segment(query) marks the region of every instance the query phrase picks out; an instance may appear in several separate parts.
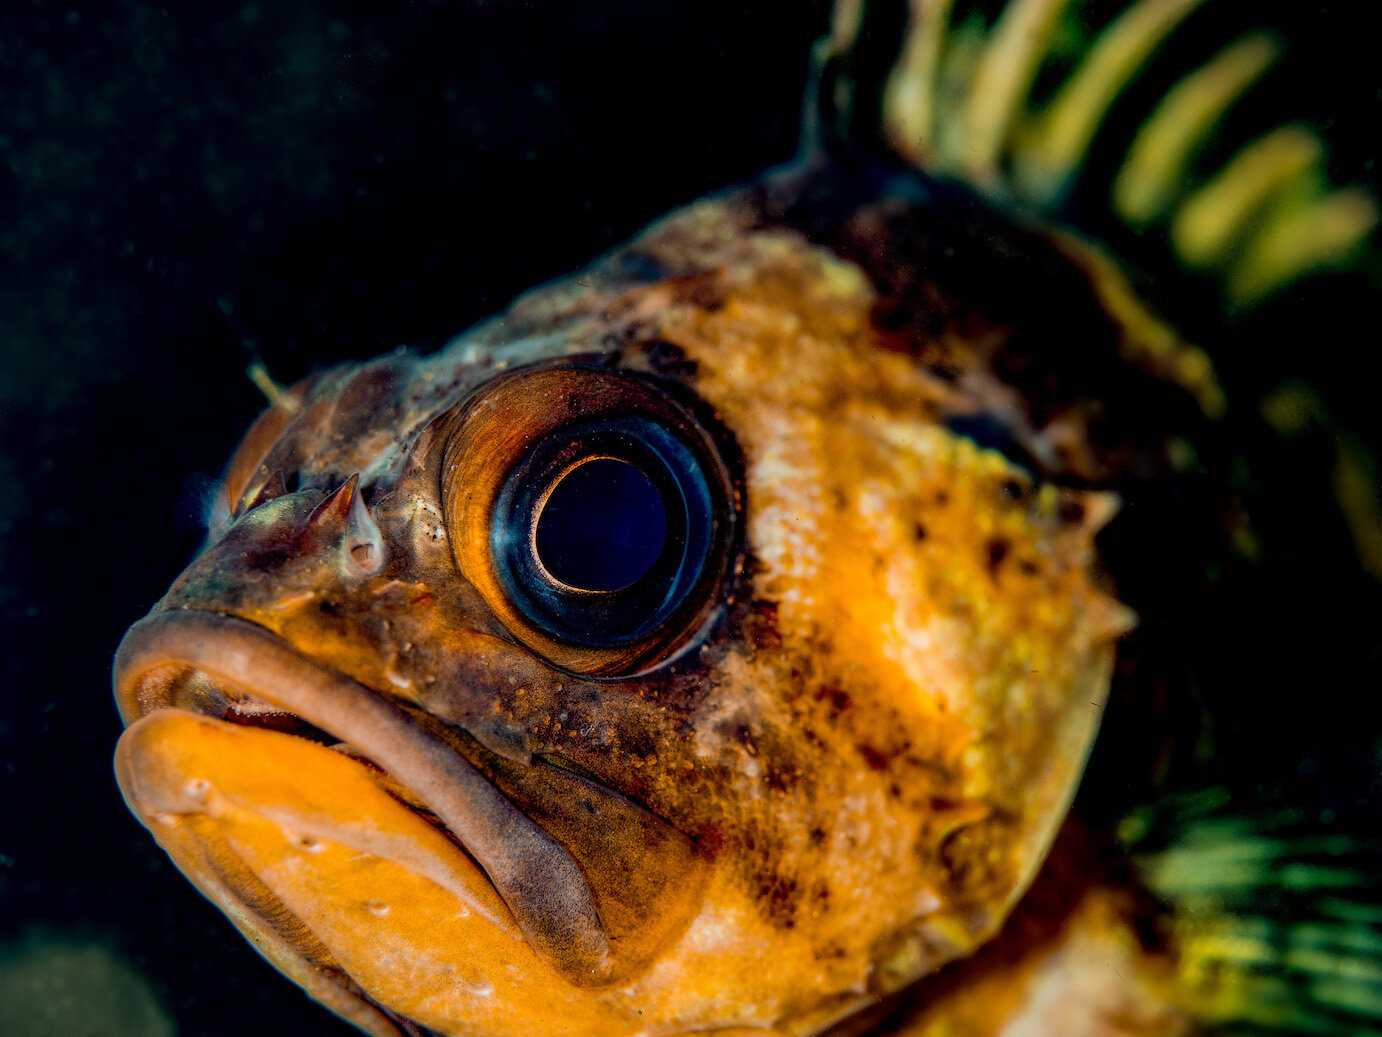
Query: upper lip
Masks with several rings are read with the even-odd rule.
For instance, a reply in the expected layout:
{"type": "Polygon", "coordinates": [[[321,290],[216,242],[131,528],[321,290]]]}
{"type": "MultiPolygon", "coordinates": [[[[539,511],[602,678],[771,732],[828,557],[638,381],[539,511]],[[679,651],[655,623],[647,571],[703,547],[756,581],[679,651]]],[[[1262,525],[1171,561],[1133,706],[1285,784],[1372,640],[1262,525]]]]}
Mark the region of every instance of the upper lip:
{"type": "Polygon", "coordinates": [[[418,797],[485,870],[531,945],[564,971],[597,982],[613,968],[611,949],[589,886],[578,864],[561,844],[519,810],[461,756],[393,703],[351,678],[303,654],[266,629],[241,618],[191,609],[153,613],[130,628],[117,651],[114,669],[115,695],[127,724],[167,702],[148,702],[158,674],[191,668],[290,713],[355,747],[418,797]]]}

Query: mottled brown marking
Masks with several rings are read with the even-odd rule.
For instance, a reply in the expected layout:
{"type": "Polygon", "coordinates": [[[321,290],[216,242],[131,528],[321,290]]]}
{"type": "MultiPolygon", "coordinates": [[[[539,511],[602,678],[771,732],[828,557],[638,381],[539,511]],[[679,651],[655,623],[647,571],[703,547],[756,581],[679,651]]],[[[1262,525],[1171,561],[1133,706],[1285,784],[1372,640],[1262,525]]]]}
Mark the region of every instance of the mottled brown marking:
{"type": "Polygon", "coordinates": [[[800,778],[800,770],[794,766],[777,761],[772,761],[765,765],[764,774],[765,781],[769,788],[776,793],[782,794],[787,792],[800,778]]]}
{"type": "Polygon", "coordinates": [[[755,757],[758,755],[758,748],[752,733],[750,729],[744,725],[739,725],[735,733],[737,741],[741,744],[749,755],[755,757]]]}
{"type": "Polygon", "coordinates": [[[826,879],[822,878],[817,880],[812,891],[812,897],[815,902],[817,910],[828,910],[831,897],[831,889],[826,879]]]}
{"type": "Polygon", "coordinates": [[[852,697],[843,689],[833,685],[829,685],[819,689],[815,695],[815,700],[828,703],[830,720],[834,720],[852,707],[852,697]]]}
{"type": "Polygon", "coordinates": [[[688,359],[684,351],[677,345],[664,339],[656,339],[642,345],[642,350],[652,373],[671,380],[681,381],[691,379],[697,373],[698,365],[695,361],[688,359]]]}
{"type": "Polygon", "coordinates": [[[750,602],[747,626],[748,640],[758,649],[775,652],[781,648],[782,640],[778,625],[778,602],[763,598],[755,598],[750,602]]]}
{"type": "Polygon", "coordinates": [[[773,925],[783,929],[791,929],[795,927],[798,904],[800,898],[797,893],[797,881],[775,872],[762,874],[759,879],[759,903],[765,916],[773,925]]]}

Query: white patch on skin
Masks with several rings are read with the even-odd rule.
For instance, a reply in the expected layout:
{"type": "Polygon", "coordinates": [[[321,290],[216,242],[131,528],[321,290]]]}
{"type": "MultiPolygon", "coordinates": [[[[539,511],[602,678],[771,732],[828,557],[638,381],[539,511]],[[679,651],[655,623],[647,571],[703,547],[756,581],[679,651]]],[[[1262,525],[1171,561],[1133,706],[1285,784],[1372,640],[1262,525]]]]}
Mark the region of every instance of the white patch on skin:
{"type": "MultiPolygon", "coordinates": [[[[720,907],[712,903],[707,903],[706,909],[693,921],[683,942],[687,949],[696,954],[713,954],[725,947],[734,947],[742,941],[747,932],[758,930],[740,911],[720,907]]],[[[763,945],[767,950],[767,942],[762,940],[763,945]]]]}
{"type": "Polygon", "coordinates": [[[738,793],[747,799],[760,799],[765,793],[760,780],[763,770],[758,760],[747,752],[736,734],[742,727],[752,731],[771,724],[775,716],[778,724],[789,722],[770,699],[755,693],[765,682],[760,679],[752,662],[737,653],[732,653],[721,663],[719,674],[730,693],[719,690],[708,696],[693,719],[694,751],[697,758],[723,766],[737,783],[738,793]]]}
{"type": "Polygon", "coordinates": [[[942,900],[931,888],[922,888],[917,891],[916,897],[912,905],[912,910],[915,916],[919,918],[933,913],[941,908],[943,904],[942,900]]]}
{"type": "Polygon", "coordinates": [[[892,636],[883,641],[884,655],[899,666],[910,683],[939,707],[961,717],[972,704],[973,690],[970,685],[973,668],[965,662],[961,648],[972,631],[962,621],[935,616],[923,621],[919,619],[915,603],[908,598],[915,592],[914,578],[898,570],[909,568],[895,559],[887,570],[886,587],[895,605],[892,636]]]}
{"type": "Polygon", "coordinates": [[[779,603],[778,621],[797,626],[809,621],[816,600],[803,590],[812,586],[822,564],[821,528],[826,508],[821,487],[825,485],[822,460],[813,446],[823,439],[815,415],[790,412],[770,415],[754,438],[760,442],[759,457],[750,468],[748,480],[759,506],[750,517],[750,538],[763,569],[759,590],[779,603]]]}

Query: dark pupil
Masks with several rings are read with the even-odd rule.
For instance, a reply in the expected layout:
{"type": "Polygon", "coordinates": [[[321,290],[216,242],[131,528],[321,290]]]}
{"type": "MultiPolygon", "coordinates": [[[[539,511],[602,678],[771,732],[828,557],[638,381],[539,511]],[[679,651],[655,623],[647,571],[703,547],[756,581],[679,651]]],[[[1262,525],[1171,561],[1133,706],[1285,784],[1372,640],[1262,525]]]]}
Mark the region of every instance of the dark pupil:
{"type": "Polygon", "coordinates": [[[650,479],[633,464],[614,458],[594,458],[572,469],[554,486],[538,518],[534,533],[537,558],[552,577],[568,586],[587,591],[615,591],[635,583],[652,569],[665,547],[668,519],[660,492],[650,479]]]}

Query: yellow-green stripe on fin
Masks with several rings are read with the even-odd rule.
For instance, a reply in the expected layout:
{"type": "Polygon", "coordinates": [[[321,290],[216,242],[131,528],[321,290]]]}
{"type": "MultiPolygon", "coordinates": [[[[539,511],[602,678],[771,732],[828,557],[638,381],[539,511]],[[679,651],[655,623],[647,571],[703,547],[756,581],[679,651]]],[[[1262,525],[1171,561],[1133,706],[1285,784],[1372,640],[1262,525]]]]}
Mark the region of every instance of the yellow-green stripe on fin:
{"type": "Polygon", "coordinates": [[[1178,210],[1171,224],[1171,241],[1179,256],[1192,266],[1209,267],[1224,263],[1265,210],[1267,203],[1293,180],[1309,173],[1323,155],[1320,140],[1305,126],[1291,124],[1276,129],[1243,147],[1210,181],[1195,191],[1178,210]]]}
{"type": "Polygon", "coordinates": [[[1098,37],[1083,61],[1046,110],[1037,116],[1022,135],[1015,150],[1013,179],[1021,196],[1045,205],[1060,197],[1083,162],[1097,129],[1113,102],[1151,54],[1186,16],[1199,6],[1201,0],[1141,0],[1115,19],[1098,37]]]}
{"type": "Polygon", "coordinates": [[[1176,945],[1181,1004],[1212,1032],[1342,1037],[1382,1031],[1382,884],[1378,845],[1365,820],[1336,823],[1306,809],[1265,812],[1260,804],[1236,803],[1226,790],[1216,788],[1172,796],[1127,818],[1118,831],[1133,851],[1143,881],[1171,909],[1166,925],[1176,945]]]}
{"type": "Polygon", "coordinates": [[[1184,189],[1189,162],[1224,113],[1280,56],[1283,48],[1275,35],[1256,31],[1234,42],[1201,68],[1183,78],[1168,93],[1138,133],[1113,184],[1112,201],[1116,213],[1131,226],[1144,226],[1164,216],[1184,189]]]}
{"type": "Polygon", "coordinates": [[[1379,223],[1378,203],[1366,191],[1352,187],[1340,189],[1293,207],[1287,212],[1265,221],[1252,238],[1241,259],[1230,267],[1226,287],[1230,301],[1237,305],[1250,305],[1303,274],[1326,267],[1343,265],[1379,223]]]}
{"type": "Polygon", "coordinates": [[[958,150],[953,159],[954,166],[980,188],[990,188],[998,183],[1000,156],[1018,114],[1023,110],[1041,61],[1068,0],[1014,0],[1005,6],[977,61],[962,110],[955,113],[963,129],[956,142],[958,150]]]}
{"type": "Polygon", "coordinates": [[[936,149],[936,111],[942,49],[945,42],[952,0],[911,0],[909,28],[900,56],[887,81],[884,102],[884,132],[890,144],[900,155],[918,166],[927,166],[936,149]]]}

